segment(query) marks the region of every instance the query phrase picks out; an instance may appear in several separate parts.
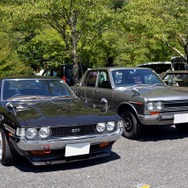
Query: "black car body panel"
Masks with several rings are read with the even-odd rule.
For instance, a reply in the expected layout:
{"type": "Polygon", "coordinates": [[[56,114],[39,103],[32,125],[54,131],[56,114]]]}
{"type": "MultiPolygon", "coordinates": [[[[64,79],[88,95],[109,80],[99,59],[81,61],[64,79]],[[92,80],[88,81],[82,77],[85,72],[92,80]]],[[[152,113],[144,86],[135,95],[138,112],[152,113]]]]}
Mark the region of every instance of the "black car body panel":
{"type": "Polygon", "coordinates": [[[58,78],[44,77],[27,78],[25,77],[14,77],[12,78],[5,78],[1,79],[1,90],[0,121],[0,160],[3,165],[7,165],[13,162],[12,158],[16,152],[23,156],[27,157],[34,165],[54,164],[94,158],[110,155],[112,145],[122,134],[123,130],[121,117],[116,114],[103,107],[103,109],[92,108],[78,98],[64,81],[58,78]],[[9,83],[10,90],[16,90],[17,94],[10,94],[14,92],[3,92],[7,83],[9,83]],[[105,128],[100,133],[97,128],[99,122],[105,128]],[[111,127],[107,128],[108,124],[113,124],[112,131],[111,127]],[[42,94],[38,91],[42,88],[42,94]],[[4,151],[10,150],[9,154],[4,151]]]}
{"type": "Polygon", "coordinates": [[[77,125],[96,123],[100,121],[105,121],[109,119],[110,121],[111,116],[115,114],[109,111],[104,114],[102,114],[99,110],[95,108],[91,109],[91,108],[85,105],[80,101],[77,98],[76,102],[75,100],[68,99],[70,100],[65,99],[65,100],[56,101],[56,102],[52,101],[34,102],[33,102],[28,105],[27,106],[27,102],[14,104],[15,106],[19,105],[16,109],[16,115],[20,121],[24,121],[26,126],[30,127],[31,124],[33,128],[34,127],[51,126],[56,126],[61,125],[62,127],[62,121],[64,126],[75,124],[75,121],[77,125]]]}

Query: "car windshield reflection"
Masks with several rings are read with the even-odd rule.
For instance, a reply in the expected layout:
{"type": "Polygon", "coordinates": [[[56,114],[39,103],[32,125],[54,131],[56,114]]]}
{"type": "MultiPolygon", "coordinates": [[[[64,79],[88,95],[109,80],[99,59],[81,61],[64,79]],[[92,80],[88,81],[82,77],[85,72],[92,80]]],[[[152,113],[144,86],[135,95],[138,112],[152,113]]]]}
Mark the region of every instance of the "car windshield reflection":
{"type": "Polygon", "coordinates": [[[112,71],[112,75],[114,83],[116,87],[122,87],[139,86],[144,86],[144,87],[152,85],[164,85],[164,84],[155,73],[151,70],[145,70],[139,69],[141,70],[135,69],[123,69],[121,70],[116,70],[112,71]]]}
{"type": "Polygon", "coordinates": [[[40,99],[56,97],[66,98],[67,97],[72,97],[72,95],[66,84],[63,81],[59,80],[54,80],[32,79],[29,80],[25,79],[7,79],[3,81],[3,85],[2,100],[9,100],[32,99],[40,99]]]}

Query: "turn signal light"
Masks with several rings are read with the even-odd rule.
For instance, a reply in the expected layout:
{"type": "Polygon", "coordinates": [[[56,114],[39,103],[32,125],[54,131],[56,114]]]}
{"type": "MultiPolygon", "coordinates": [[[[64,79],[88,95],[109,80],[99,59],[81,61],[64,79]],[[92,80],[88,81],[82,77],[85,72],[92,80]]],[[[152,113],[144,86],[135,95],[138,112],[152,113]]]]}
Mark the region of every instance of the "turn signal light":
{"type": "Polygon", "coordinates": [[[101,148],[104,148],[110,145],[112,143],[110,142],[107,142],[99,144],[100,149],[101,148]]]}
{"type": "Polygon", "coordinates": [[[159,115],[160,113],[161,112],[152,111],[154,112],[150,112],[150,115],[159,115]]]}
{"type": "Polygon", "coordinates": [[[50,154],[52,152],[50,150],[44,151],[46,150],[33,150],[35,151],[31,151],[29,152],[33,155],[41,155],[50,154]]]}

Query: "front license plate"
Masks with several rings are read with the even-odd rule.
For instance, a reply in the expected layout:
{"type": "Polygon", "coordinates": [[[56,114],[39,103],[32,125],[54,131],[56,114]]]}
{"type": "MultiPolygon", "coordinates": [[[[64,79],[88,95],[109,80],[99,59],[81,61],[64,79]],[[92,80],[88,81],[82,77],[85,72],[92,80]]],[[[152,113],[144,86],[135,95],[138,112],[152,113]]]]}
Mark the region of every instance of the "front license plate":
{"type": "Polygon", "coordinates": [[[183,123],[188,123],[188,113],[184,114],[175,114],[174,117],[174,124],[183,123]]]}
{"type": "Polygon", "coordinates": [[[90,143],[88,142],[84,143],[80,143],[72,144],[67,144],[65,148],[65,156],[67,157],[72,156],[76,156],[80,155],[89,154],[90,147],[90,143]]]}

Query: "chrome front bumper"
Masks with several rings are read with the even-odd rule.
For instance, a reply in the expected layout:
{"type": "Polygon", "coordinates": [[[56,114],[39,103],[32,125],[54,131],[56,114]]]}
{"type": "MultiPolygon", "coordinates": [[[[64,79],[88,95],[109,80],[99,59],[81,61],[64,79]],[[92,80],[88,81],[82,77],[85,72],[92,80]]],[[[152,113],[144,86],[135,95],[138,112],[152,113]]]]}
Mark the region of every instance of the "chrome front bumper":
{"type": "Polygon", "coordinates": [[[139,120],[142,123],[140,124],[147,125],[160,125],[158,126],[172,125],[174,120],[174,114],[166,115],[160,114],[158,115],[140,115],[138,116],[139,120]]]}
{"type": "Polygon", "coordinates": [[[118,128],[115,132],[108,134],[101,134],[86,136],[65,137],[55,139],[43,140],[35,140],[29,141],[24,138],[20,138],[20,139],[17,143],[17,147],[21,150],[25,151],[42,150],[47,150],[45,149],[54,150],[63,149],[68,144],[73,144],[78,143],[89,142],[91,145],[94,144],[106,142],[111,142],[115,141],[120,138],[123,132],[123,128],[118,128]]]}

